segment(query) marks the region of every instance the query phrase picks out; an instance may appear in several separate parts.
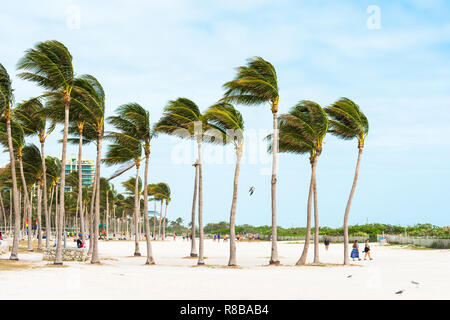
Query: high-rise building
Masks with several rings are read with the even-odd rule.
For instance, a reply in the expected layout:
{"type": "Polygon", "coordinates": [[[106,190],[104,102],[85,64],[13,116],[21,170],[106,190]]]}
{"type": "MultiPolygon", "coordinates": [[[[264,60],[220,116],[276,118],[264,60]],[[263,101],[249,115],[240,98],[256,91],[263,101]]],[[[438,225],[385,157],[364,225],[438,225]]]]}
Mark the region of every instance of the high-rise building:
{"type": "MultiPolygon", "coordinates": [[[[95,169],[95,165],[93,160],[82,159],[81,165],[82,169],[82,182],[83,186],[88,186],[92,185],[94,181],[95,169]]],[[[71,172],[78,171],[78,157],[75,155],[71,155],[73,156],[68,157],[66,161],[65,170],[65,174],[67,175],[71,173],[71,172]]],[[[70,187],[67,189],[70,190],[70,187]]]]}

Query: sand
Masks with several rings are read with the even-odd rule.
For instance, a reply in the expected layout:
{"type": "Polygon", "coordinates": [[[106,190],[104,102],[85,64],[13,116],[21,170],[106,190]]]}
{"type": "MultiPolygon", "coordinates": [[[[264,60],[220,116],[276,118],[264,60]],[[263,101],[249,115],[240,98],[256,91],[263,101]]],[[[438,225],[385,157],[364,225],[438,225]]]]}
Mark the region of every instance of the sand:
{"type": "MultiPolygon", "coordinates": [[[[342,244],[331,244],[327,252],[321,244],[320,251],[321,262],[327,265],[294,267],[304,245],[297,242],[279,242],[279,253],[282,266],[268,266],[270,247],[270,242],[243,242],[237,244],[239,268],[227,268],[229,243],[205,240],[206,266],[196,267],[197,260],[186,258],[190,251],[190,243],[180,240],[171,240],[152,242],[156,265],[152,266],[144,265],[146,257],[133,257],[134,241],[100,241],[101,265],[78,262],[65,262],[64,267],[54,267],[43,261],[41,253],[20,253],[21,262],[34,266],[24,269],[0,270],[0,299],[279,299],[450,299],[450,250],[410,249],[392,246],[371,245],[374,261],[354,261],[351,266],[334,265],[342,262],[342,244]],[[400,290],[404,290],[403,294],[394,294],[400,290]],[[415,285],[411,281],[420,283],[415,285]]],[[[145,242],[140,242],[141,254],[146,255],[145,242]]],[[[309,255],[311,260],[313,252],[312,245],[309,255]]],[[[8,254],[0,257],[7,260],[8,254]]]]}

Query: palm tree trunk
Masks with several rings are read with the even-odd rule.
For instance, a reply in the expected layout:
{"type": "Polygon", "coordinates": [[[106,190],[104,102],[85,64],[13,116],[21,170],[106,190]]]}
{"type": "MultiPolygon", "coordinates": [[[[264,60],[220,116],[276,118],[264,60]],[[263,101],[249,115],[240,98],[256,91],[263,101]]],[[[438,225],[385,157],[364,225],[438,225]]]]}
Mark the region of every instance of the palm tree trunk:
{"type": "Polygon", "coordinates": [[[145,162],[144,177],[144,214],[145,228],[146,236],[147,252],[147,256],[146,265],[150,265],[155,264],[152,249],[150,238],[150,228],[148,214],[148,178],[149,158],[149,154],[146,154],[145,162]]]}
{"type": "Polygon", "coordinates": [[[50,198],[50,203],[48,209],[46,220],[46,248],[50,248],[51,227],[52,207],[53,203],[53,198],[55,191],[56,188],[53,186],[52,187],[50,198]]]}
{"type": "Polygon", "coordinates": [[[22,155],[20,153],[18,157],[19,161],[19,166],[22,183],[24,191],[24,196],[25,200],[24,203],[24,207],[25,211],[24,216],[24,218],[27,214],[29,227],[28,228],[28,246],[27,250],[29,251],[33,251],[32,242],[31,213],[31,203],[25,178],[24,174],[23,167],[22,155]]]}
{"type": "Polygon", "coordinates": [[[348,229],[348,218],[352,201],[356,187],[357,182],[358,178],[361,158],[362,157],[363,147],[361,143],[360,143],[358,148],[359,148],[357,163],[353,182],[352,187],[347,204],[344,217],[344,227],[343,225],[344,231],[344,265],[348,265],[350,264],[348,244],[349,240],[348,229]]]}
{"type": "Polygon", "coordinates": [[[6,121],[8,140],[8,147],[10,158],[11,174],[12,178],[14,205],[14,234],[12,247],[11,251],[10,260],[19,260],[18,254],[18,250],[20,238],[20,211],[19,207],[20,199],[19,197],[17,181],[15,165],[15,160],[13,147],[12,140],[11,125],[10,123],[11,117],[9,113],[6,116],[6,121]]]}
{"type": "Polygon", "coordinates": [[[109,231],[109,193],[107,190],[106,195],[106,240],[108,239],[109,231]]]}
{"type": "Polygon", "coordinates": [[[158,240],[162,239],[161,238],[161,229],[162,219],[163,203],[163,199],[160,200],[161,206],[159,218],[158,236],[158,240]]]}
{"type": "Polygon", "coordinates": [[[154,199],[154,212],[153,227],[153,238],[156,238],[156,199],[154,199]]]}
{"type": "Polygon", "coordinates": [[[317,186],[316,177],[314,177],[314,184],[313,188],[314,200],[314,221],[315,225],[314,244],[314,258],[313,262],[316,263],[320,263],[319,254],[319,216],[318,211],[317,190],[317,186]]]}
{"type": "Polygon", "coordinates": [[[2,194],[3,190],[0,190],[0,203],[2,211],[3,218],[2,216],[4,227],[4,231],[6,234],[7,229],[7,225],[5,209],[4,205],[3,200],[2,194]]]}
{"type": "MultiPolygon", "coordinates": [[[[99,132],[97,139],[97,149],[96,170],[96,174],[97,182],[96,187],[95,210],[94,227],[93,247],[91,259],[91,263],[94,264],[100,263],[98,247],[99,230],[100,214],[100,167],[101,161],[102,139],[102,132],[99,132]]],[[[91,240],[92,242],[92,235],[91,240]]]]}
{"type": "Polygon", "coordinates": [[[59,206],[59,229],[57,235],[57,239],[56,256],[54,264],[57,265],[63,265],[61,245],[63,225],[63,218],[65,214],[64,199],[65,177],[66,155],[67,143],[69,120],[70,94],[66,93],[64,98],[65,110],[65,116],[64,129],[62,150],[61,163],[60,187],[59,206]]]}
{"type": "Polygon", "coordinates": [[[198,256],[197,251],[195,233],[195,223],[196,203],[197,199],[198,181],[198,161],[194,164],[195,170],[195,174],[194,191],[193,196],[192,213],[191,232],[192,236],[191,247],[191,251],[190,256],[192,257],[196,257],[198,256]]]}
{"type": "Polygon", "coordinates": [[[236,207],[237,203],[238,187],[239,176],[241,160],[242,152],[242,144],[238,146],[235,171],[234,180],[233,193],[232,204],[230,214],[230,256],[228,264],[230,266],[237,266],[236,257],[236,242],[235,225],[236,207]]]}
{"type": "MultiPolygon", "coordinates": [[[[203,209],[203,201],[202,178],[202,141],[201,139],[202,138],[198,139],[198,155],[199,177],[199,195],[198,199],[199,203],[198,202],[199,210],[198,214],[199,228],[199,254],[198,265],[204,265],[204,242],[203,219],[202,213],[203,209]]],[[[194,237],[193,240],[194,242],[194,237]]]]}
{"type": "Polygon", "coordinates": [[[42,250],[42,231],[41,229],[42,225],[41,221],[42,201],[42,186],[40,181],[37,182],[38,187],[37,196],[37,203],[38,201],[37,208],[37,226],[38,234],[37,232],[38,240],[38,245],[37,249],[40,250],[42,250]]]}
{"type": "Polygon", "coordinates": [[[306,260],[308,252],[310,240],[311,232],[311,213],[312,205],[313,191],[315,178],[315,174],[317,159],[315,158],[311,160],[311,165],[312,169],[310,185],[309,192],[307,208],[307,228],[304,246],[302,254],[300,258],[297,262],[296,264],[298,265],[302,265],[306,264],[306,260]]]}
{"type": "Polygon", "coordinates": [[[44,216],[46,220],[46,235],[47,233],[46,240],[46,247],[48,243],[48,228],[47,224],[48,218],[48,205],[47,184],[46,170],[45,155],[45,149],[44,144],[45,146],[45,140],[41,140],[41,159],[42,163],[43,179],[43,191],[42,189],[43,194],[44,212],[44,216]]]}
{"type": "Polygon", "coordinates": [[[83,203],[83,199],[82,195],[83,191],[82,186],[83,188],[82,181],[82,150],[83,128],[80,126],[78,126],[79,134],[78,158],[78,205],[80,212],[80,223],[82,238],[82,240],[83,246],[86,240],[85,231],[85,223],[84,218],[83,203]]]}
{"type": "Polygon", "coordinates": [[[97,167],[96,165],[95,172],[93,186],[91,198],[89,215],[90,221],[90,233],[89,231],[90,239],[89,244],[88,255],[92,255],[93,248],[94,228],[94,215],[95,203],[97,186],[98,182],[97,175],[97,167]]]}
{"type": "Polygon", "coordinates": [[[165,231],[166,217],[167,213],[168,203],[167,198],[166,201],[165,212],[163,220],[162,227],[163,240],[165,240],[166,235],[165,231]]]}
{"type": "Polygon", "coordinates": [[[269,264],[273,265],[277,265],[280,263],[278,255],[277,241],[277,237],[276,208],[276,193],[277,171],[278,145],[278,134],[277,111],[273,112],[273,127],[272,158],[272,168],[271,191],[272,213],[272,241],[271,256],[269,264]]]}
{"type": "Polygon", "coordinates": [[[135,192],[135,211],[134,209],[135,215],[135,249],[134,256],[141,256],[139,246],[139,223],[138,225],[140,213],[139,215],[140,208],[139,207],[140,203],[139,194],[139,163],[137,163],[136,166],[136,171],[135,192]]]}

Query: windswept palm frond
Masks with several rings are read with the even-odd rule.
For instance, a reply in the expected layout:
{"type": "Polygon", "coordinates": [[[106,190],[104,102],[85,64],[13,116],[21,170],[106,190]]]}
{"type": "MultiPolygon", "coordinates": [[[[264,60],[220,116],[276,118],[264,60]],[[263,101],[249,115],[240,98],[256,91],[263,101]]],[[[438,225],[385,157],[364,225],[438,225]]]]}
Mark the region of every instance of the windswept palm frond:
{"type": "Polygon", "coordinates": [[[324,109],[330,118],[330,125],[329,132],[334,135],[342,139],[348,140],[350,139],[357,138],[360,145],[363,145],[369,130],[369,124],[367,118],[356,103],[347,98],[342,98],[324,109]]]}

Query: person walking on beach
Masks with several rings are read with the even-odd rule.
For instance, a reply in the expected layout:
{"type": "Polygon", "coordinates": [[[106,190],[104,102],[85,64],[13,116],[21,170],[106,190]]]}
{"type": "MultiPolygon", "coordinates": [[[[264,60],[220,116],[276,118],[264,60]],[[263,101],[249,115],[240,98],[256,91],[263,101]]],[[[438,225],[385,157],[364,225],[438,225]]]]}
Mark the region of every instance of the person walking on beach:
{"type": "Polygon", "coordinates": [[[364,251],[365,255],[364,256],[364,260],[366,260],[367,255],[371,261],[372,260],[373,260],[370,255],[370,248],[369,241],[368,238],[365,242],[365,246],[364,251]]]}
{"type": "Polygon", "coordinates": [[[330,242],[328,238],[329,237],[325,237],[324,242],[325,248],[328,252],[328,250],[330,242]]]}
{"type": "Polygon", "coordinates": [[[355,241],[352,247],[353,248],[351,253],[351,257],[353,260],[354,261],[356,257],[360,262],[361,259],[359,257],[359,249],[358,240],[355,240],[355,241]]]}

